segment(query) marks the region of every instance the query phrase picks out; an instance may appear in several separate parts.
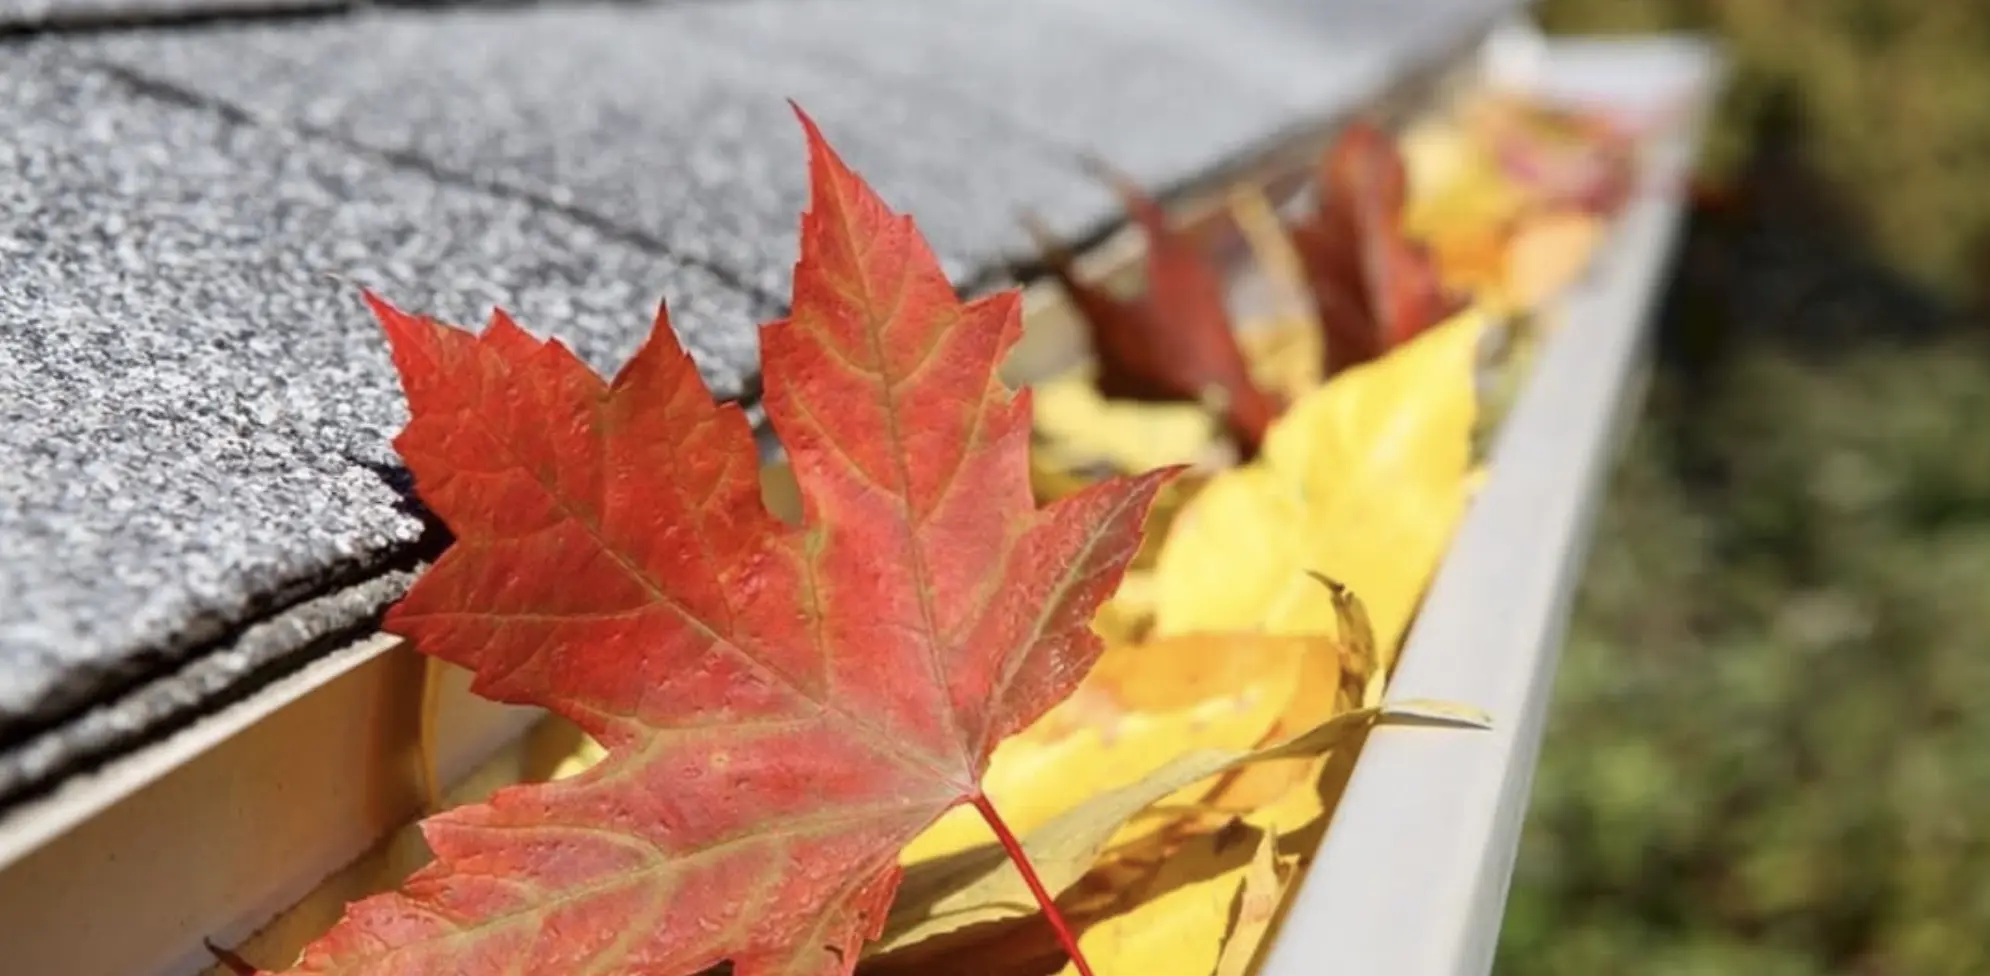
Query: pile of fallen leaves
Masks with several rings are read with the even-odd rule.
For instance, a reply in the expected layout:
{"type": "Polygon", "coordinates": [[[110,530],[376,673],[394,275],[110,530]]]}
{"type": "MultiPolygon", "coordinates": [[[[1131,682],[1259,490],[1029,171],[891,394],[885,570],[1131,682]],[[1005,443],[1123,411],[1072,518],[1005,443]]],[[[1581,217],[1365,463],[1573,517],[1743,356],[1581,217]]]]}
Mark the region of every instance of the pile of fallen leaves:
{"type": "Polygon", "coordinates": [[[1493,376],[1515,367],[1513,325],[1575,274],[1630,178],[1624,140],[1509,98],[1477,100],[1400,138],[1353,126],[1322,160],[1313,194],[1284,219],[1263,199],[1235,210],[1278,306],[1234,328],[1225,275],[1124,177],[1113,178],[1149,243],[1146,291],[1132,299],[1084,283],[1052,241],[1049,265],[1092,330],[1093,362],[1016,395],[997,374],[1022,327],[1015,293],[960,302],[909,218],[890,212],[805,118],[812,176],[790,316],[761,330],[765,410],[787,453],[792,482],[767,496],[745,414],[711,398],[661,312],[649,341],[611,382],[499,314],[480,335],[410,315],[368,295],[390,339],[413,417],[395,445],[455,541],[384,623],[431,657],[470,668],[484,697],[543,706],[587,733],[558,776],[436,814],[421,826],[433,859],[394,892],[358,900],[289,972],[692,974],[729,961],[735,973],[1246,973],[1319,838],[1366,730],[1396,715],[1483,722],[1465,705],[1382,701],[1393,660],[1475,483],[1493,376]]]}

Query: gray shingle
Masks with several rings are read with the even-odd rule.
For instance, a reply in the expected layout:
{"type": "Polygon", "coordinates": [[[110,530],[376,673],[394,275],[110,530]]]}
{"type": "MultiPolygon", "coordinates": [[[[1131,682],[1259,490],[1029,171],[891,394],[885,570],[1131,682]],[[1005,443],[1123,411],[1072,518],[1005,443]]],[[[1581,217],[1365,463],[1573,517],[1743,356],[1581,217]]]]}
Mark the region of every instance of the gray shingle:
{"type": "Polygon", "coordinates": [[[458,188],[278,130],[230,122],[214,113],[137,92],[117,78],[15,50],[0,59],[0,173],[0,267],[0,529],[0,743],[106,692],[169,666],[192,647],[339,574],[362,577],[420,530],[368,464],[390,460],[386,442],[405,416],[384,344],[356,296],[360,282],[409,307],[477,323],[500,302],[534,330],[567,338],[598,367],[614,366],[646,331],[657,298],[669,294],[679,323],[718,385],[735,388],[752,351],[739,324],[755,317],[748,299],[707,275],[516,201],[458,188]]]}
{"type": "Polygon", "coordinates": [[[1109,195],[1075,163],[1078,151],[1096,152],[1153,187],[1172,187],[1264,145],[1267,140],[1370,97],[1412,52],[1480,25],[1518,0],[1335,0],[1233,0],[737,0],[722,3],[393,11],[308,23],[113,36],[88,49],[132,71],[268,118],[332,133],[349,142],[575,209],[647,237],[779,300],[793,257],[792,219],[804,200],[798,131],[781,101],[792,96],[817,117],[834,143],[897,207],[915,213],[958,281],[1030,251],[1014,217],[1026,205],[1069,234],[1096,228],[1116,213],[1109,195]]]}
{"type": "Polygon", "coordinates": [[[0,0],[0,30],[75,24],[101,24],[137,20],[183,20],[189,18],[236,14],[330,10],[345,6],[349,0],[0,0]]]}
{"type": "MultiPolygon", "coordinates": [[[[747,0],[687,7],[676,18],[690,28],[933,93],[1000,117],[1063,154],[1096,152],[1149,185],[1167,187],[1205,174],[1212,166],[1262,146],[1267,139],[1356,105],[1375,94],[1412,58],[1483,27],[1497,14],[1522,6],[1518,0],[926,0],[747,0]]],[[[1096,215],[1082,211],[1051,215],[1067,222],[1089,220],[1096,215]]]]}
{"type": "MultiPolygon", "coordinates": [[[[1094,0],[888,0],[860,3],[753,0],[686,9],[678,19],[699,29],[798,57],[877,75],[889,84],[931,90],[1003,118],[1037,136],[1067,160],[1078,151],[1097,153],[1148,184],[1166,185],[1185,180],[1318,112],[1327,103],[1360,97],[1371,67],[1388,49],[1388,35],[1372,31],[1349,37],[1324,31],[1292,32],[1285,18],[1265,15],[1246,6],[1159,0],[1138,0],[1137,6],[1094,0]]],[[[1095,214],[1056,214],[1067,221],[1095,214]]]]}
{"type": "Polygon", "coordinates": [[[475,180],[581,210],[661,242],[673,252],[722,269],[772,297],[784,293],[795,253],[794,221],[806,198],[801,132],[783,100],[793,97],[816,118],[837,148],[897,208],[914,214],[957,280],[984,270],[1023,241],[1013,215],[1021,203],[1102,221],[1110,212],[1106,194],[1066,159],[1001,120],[914,87],[796,59],[722,30],[701,29],[685,14],[727,5],[594,6],[372,13],[326,22],[209,31],[123,34],[90,46],[93,55],[271,119],[289,121],[475,180]]]}
{"type": "MultiPolygon", "coordinates": [[[[1163,0],[1082,0],[1071,8],[1085,13],[1100,31],[1137,33],[1194,51],[1206,64],[1228,68],[1308,115],[1338,112],[1362,102],[1425,56],[1439,53],[1486,28],[1499,17],[1526,7],[1528,0],[1163,0]]],[[[1031,0],[1055,5],[1059,0],[1031,0]]]]}

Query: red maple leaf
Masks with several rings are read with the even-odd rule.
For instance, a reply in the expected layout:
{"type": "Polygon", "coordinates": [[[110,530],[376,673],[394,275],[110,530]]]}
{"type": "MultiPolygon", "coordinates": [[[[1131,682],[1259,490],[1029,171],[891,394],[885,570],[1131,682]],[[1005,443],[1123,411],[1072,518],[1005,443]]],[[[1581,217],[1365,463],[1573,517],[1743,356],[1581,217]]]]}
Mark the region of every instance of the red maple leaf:
{"type": "Polygon", "coordinates": [[[1146,293],[1139,299],[1123,299],[1077,276],[1074,256],[1037,222],[1027,222],[1041,249],[1048,270],[1077,307],[1088,328],[1096,365],[1095,386],[1103,397],[1138,401],[1211,403],[1222,415],[1227,429],[1246,457],[1254,456],[1281,405],[1254,384],[1227,309],[1224,282],[1193,239],[1170,226],[1162,208],[1124,176],[1095,163],[1144,233],[1147,245],[1146,293]]]}
{"type": "Polygon", "coordinates": [[[690,974],[729,959],[740,976],[849,973],[893,899],[901,847],[950,808],[971,801],[999,825],[978,786],[993,747],[1074,690],[1102,649],[1087,625],[1137,549],[1147,507],[1172,470],[1110,481],[1039,511],[1028,484],[1029,398],[1004,387],[996,368],[1021,331],[1015,293],[960,303],[912,221],[889,210],[802,117],[812,172],[790,317],[761,329],[766,409],[794,464],[806,518],[785,526],[762,506],[750,426],[736,406],[715,404],[660,311],[652,336],[610,384],[557,343],[534,340],[499,312],[481,336],[408,315],[369,295],[402,375],[413,419],[394,443],[456,541],[385,620],[424,652],[472,669],[481,695],[544,706],[579,723],[607,749],[604,761],[569,780],[513,787],[423,823],[435,860],[396,892],[355,902],[339,925],[306,951],[295,972],[390,974],[690,974]]]}
{"type": "Polygon", "coordinates": [[[1403,223],[1408,194],[1405,166],[1391,138],[1368,123],[1355,122],[1344,130],[1323,158],[1316,177],[1317,211],[1290,227],[1294,247],[1302,261],[1325,339],[1325,375],[1329,377],[1353,365],[1376,358],[1454,313],[1464,304],[1444,289],[1437,265],[1427,249],[1407,237],[1403,223]]]}

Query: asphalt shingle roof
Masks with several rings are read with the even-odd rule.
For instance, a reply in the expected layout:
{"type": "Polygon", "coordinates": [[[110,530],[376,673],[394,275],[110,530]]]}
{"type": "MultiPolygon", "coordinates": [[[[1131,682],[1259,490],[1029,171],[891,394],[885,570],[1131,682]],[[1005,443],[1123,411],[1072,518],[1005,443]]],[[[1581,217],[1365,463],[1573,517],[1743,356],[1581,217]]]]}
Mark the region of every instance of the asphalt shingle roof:
{"type": "Polygon", "coordinates": [[[349,0],[0,0],[0,33],[17,33],[48,28],[111,26],[143,21],[180,23],[239,15],[262,15],[327,11],[347,6],[349,0]]]}
{"type": "MultiPolygon", "coordinates": [[[[1073,233],[1112,220],[1111,202],[1076,159],[1091,150],[1157,187],[1177,185],[1371,93],[1410,57],[1456,42],[1513,0],[1254,0],[748,0],[726,3],[358,8],[323,16],[70,33],[28,30],[55,12],[98,9],[112,0],[1,0],[0,130],[0,508],[0,802],[183,720],[371,624],[425,551],[387,442],[405,416],[384,346],[356,296],[361,283],[408,307],[472,323],[498,303],[607,370],[634,348],[662,296],[716,391],[750,395],[755,323],[780,311],[805,176],[799,131],[782,99],[796,98],[893,205],[914,213],[959,282],[988,285],[1024,246],[1013,217],[1025,205],[1073,233]]],[[[238,1],[132,0],[117,10],[225,13],[238,1]]]]}

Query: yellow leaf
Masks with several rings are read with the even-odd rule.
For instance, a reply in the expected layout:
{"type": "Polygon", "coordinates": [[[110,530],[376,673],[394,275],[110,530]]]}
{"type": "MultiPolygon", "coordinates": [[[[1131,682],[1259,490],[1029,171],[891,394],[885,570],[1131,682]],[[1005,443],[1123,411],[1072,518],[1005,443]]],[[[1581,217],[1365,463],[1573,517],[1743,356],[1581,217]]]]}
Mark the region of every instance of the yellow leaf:
{"type": "Polygon", "coordinates": [[[1274,603],[1290,587],[1307,582],[1301,573],[1313,541],[1304,536],[1308,513],[1307,500],[1299,484],[1284,473],[1256,463],[1217,474],[1179,515],[1163,543],[1155,569],[1156,635],[1254,630],[1266,626],[1274,603]]]}
{"type": "MultiPolygon", "coordinates": [[[[1147,514],[1141,546],[1129,564],[1128,574],[1112,598],[1095,614],[1094,629],[1110,643],[1131,643],[1143,638],[1153,616],[1150,573],[1174,519],[1207,481],[1207,475],[1191,470],[1172,480],[1158,492],[1147,514]]],[[[1051,500],[1071,494],[1096,480],[1078,471],[1058,467],[1058,462],[1037,451],[1031,455],[1032,490],[1040,500],[1051,500]]]]}
{"type": "Polygon", "coordinates": [[[1151,571],[1129,570],[1114,596],[1101,605],[1092,622],[1092,629],[1110,646],[1135,644],[1142,640],[1151,626],[1154,613],[1152,576],[1151,571]]]}
{"type": "Polygon", "coordinates": [[[1506,176],[1484,141],[1452,119],[1434,119],[1411,128],[1399,142],[1410,189],[1404,227],[1412,237],[1429,239],[1457,233],[1499,228],[1514,219],[1528,202],[1524,189],[1506,176]]]}
{"type": "MultiPolygon", "coordinates": [[[[1338,624],[1338,637],[1332,642],[1337,655],[1313,654],[1302,660],[1297,684],[1267,741],[1275,741],[1297,734],[1342,712],[1379,704],[1385,682],[1365,612],[1357,598],[1343,586],[1321,578],[1318,592],[1332,599],[1338,624]]],[[[1316,795],[1322,763],[1309,757],[1255,763],[1225,775],[1218,786],[1203,801],[1212,808],[1228,811],[1251,811],[1280,801],[1297,790],[1316,795]]],[[[1289,828],[1306,820],[1280,820],[1289,828]]]]}
{"type": "Polygon", "coordinates": [[[1160,546],[1179,514],[1209,481],[1209,474],[1198,471],[1188,471],[1164,485],[1157,494],[1144,524],[1144,534],[1141,547],[1128,567],[1137,571],[1150,571],[1158,558],[1160,546]]]}
{"type": "Polygon", "coordinates": [[[1284,790],[1273,798],[1246,809],[1241,815],[1245,822],[1255,827],[1276,829],[1285,834],[1298,834],[1314,826],[1329,810],[1327,799],[1321,795],[1322,784],[1338,756],[1331,754],[1308,759],[1286,760],[1281,762],[1302,764],[1299,771],[1289,777],[1284,790]]]}
{"type": "Polygon", "coordinates": [[[1236,902],[1235,921],[1223,943],[1214,971],[1216,976],[1244,976],[1249,972],[1264,938],[1277,915],[1287,884],[1280,871],[1278,861],[1278,831],[1267,828],[1244,874],[1236,902]]]}
{"type": "MultiPolygon", "coordinates": [[[[1028,833],[1090,796],[1135,783],[1192,748],[1246,749],[1262,744],[1287,709],[1309,660],[1337,661],[1335,643],[1325,639],[1242,634],[1186,637],[1108,648],[1080,688],[1027,729],[998,745],[981,786],[1015,832],[1028,833]]],[[[988,830],[973,809],[961,806],[914,840],[901,854],[900,863],[909,866],[987,843],[988,830]]]]}
{"type": "Polygon", "coordinates": [[[1033,450],[1030,455],[1030,476],[1033,495],[1041,502],[1054,501],[1075,493],[1093,483],[1097,478],[1086,476],[1077,469],[1065,466],[1060,460],[1047,456],[1042,450],[1033,450]]]}
{"type": "Polygon", "coordinates": [[[1349,586],[1366,606],[1385,673],[1466,504],[1476,406],[1475,365],[1487,318],[1470,309],[1376,361],[1349,370],[1297,402],[1271,429],[1258,462],[1216,475],[1177,517],[1155,564],[1156,635],[1256,629],[1289,634],[1334,634],[1335,617],[1306,573],[1318,573],[1349,586]]]}
{"type": "Polygon", "coordinates": [[[1323,365],[1323,338],[1318,324],[1310,314],[1287,314],[1253,321],[1237,332],[1238,340],[1254,383],[1267,393],[1284,402],[1293,401],[1320,385],[1323,365]]]}
{"type": "MultiPolygon", "coordinates": [[[[1253,862],[1245,857],[1245,839],[1233,831],[1217,831],[1200,835],[1169,855],[1133,906],[1088,925],[1079,938],[1080,947],[1096,972],[1152,974],[1156,976],[1209,976],[1218,964],[1231,912],[1250,873],[1253,862]]],[[[1068,963],[1061,976],[1076,976],[1076,965],[1068,963]]]]}
{"type": "Polygon", "coordinates": [[[1457,480],[1470,462],[1458,434],[1467,428],[1474,411],[1472,386],[1479,345],[1489,323],[1484,315],[1469,309],[1374,362],[1357,367],[1296,404],[1267,435],[1264,458],[1268,466],[1297,477],[1313,504],[1361,501],[1350,488],[1382,480],[1457,480]]]}
{"type": "Polygon", "coordinates": [[[1136,472],[1179,463],[1220,464],[1224,444],[1218,420],[1200,405],[1109,400],[1096,392],[1089,371],[1081,368],[1033,385],[1033,430],[1038,439],[1032,453],[1051,467],[1073,472],[1100,465],[1114,470],[1136,472]]]}
{"type": "MultiPolygon", "coordinates": [[[[1043,885],[1054,895],[1062,893],[1090,870],[1106,846],[1130,818],[1181,789],[1244,764],[1325,753],[1376,722],[1402,717],[1475,727],[1490,724],[1460,706],[1414,701],[1343,713],[1291,739],[1259,749],[1202,748],[1179,755],[1137,781],[1092,796],[1020,836],[1022,844],[1043,885]]],[[[991,842],[908,866],[881,939],[870,951],[881,954],[964,928],[1036,913],[1031,895],[999,845],[991,842]]]]}

